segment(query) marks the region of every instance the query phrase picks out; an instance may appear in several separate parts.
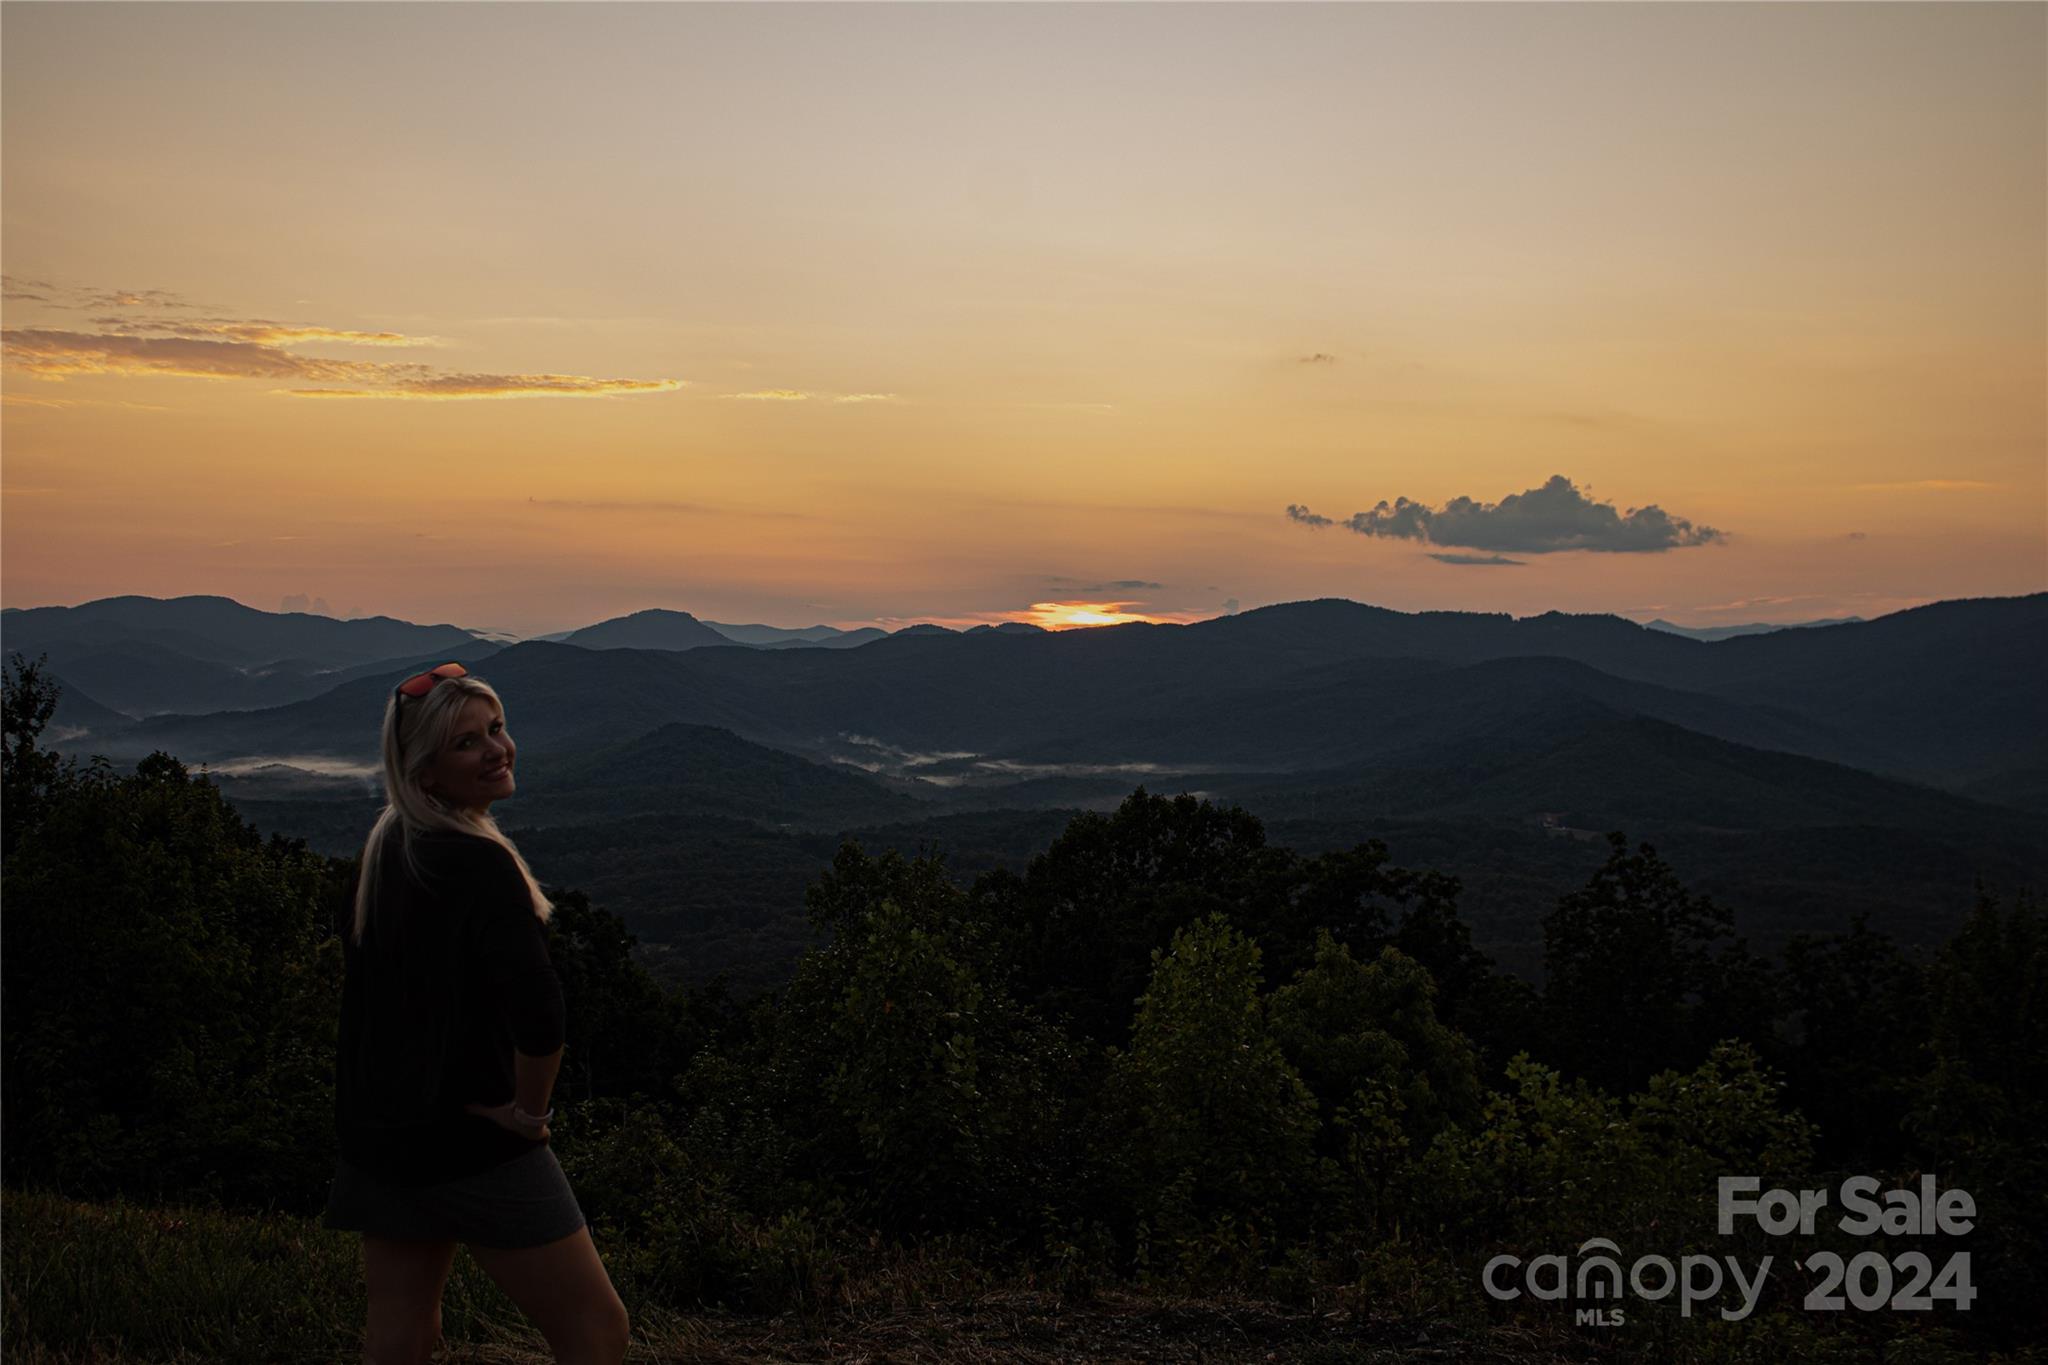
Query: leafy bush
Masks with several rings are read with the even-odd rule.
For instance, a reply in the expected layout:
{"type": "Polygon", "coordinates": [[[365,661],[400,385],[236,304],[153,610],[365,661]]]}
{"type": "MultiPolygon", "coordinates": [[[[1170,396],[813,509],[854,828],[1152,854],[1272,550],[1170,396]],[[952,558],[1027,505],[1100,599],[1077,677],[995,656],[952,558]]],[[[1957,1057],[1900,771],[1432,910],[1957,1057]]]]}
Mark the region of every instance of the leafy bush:
{"type": "Polygon", "coordinates": [[[1110,1106],[1122,1120],[1120,1161],[1136,1216],[1147,1228],[1153,1265],[1168,1254],[1182,1273],[1200,1281],[1217,1269],[1260,1264],[1279,1239],[1306,1226],[1317,1169],[1312,1143],[1317,1129],[1316,1102],[1267,1027],[1259,986],[1259,948],[1214,914],[1175,934],[1167,951],[1155,954],[1151,984],[1139,1004],[1128,1051],[1112,1055],[1110,1106]]]}

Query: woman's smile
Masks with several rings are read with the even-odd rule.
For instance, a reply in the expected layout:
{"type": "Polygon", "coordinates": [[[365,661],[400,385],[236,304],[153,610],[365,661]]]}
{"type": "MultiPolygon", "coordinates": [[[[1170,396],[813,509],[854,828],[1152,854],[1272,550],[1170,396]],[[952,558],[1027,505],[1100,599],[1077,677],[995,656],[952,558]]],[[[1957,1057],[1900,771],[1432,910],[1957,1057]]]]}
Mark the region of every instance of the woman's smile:
{"type": "Polygon", "coordinates": [[[458,809],[487,810],[492,802],[509,797],[517,790],[513,772],[517,748],[505,726],[501,710],[486,697],[471,697],[456,721],[447,745],[422,775],[422,787],[447,805],[458,809]]]}

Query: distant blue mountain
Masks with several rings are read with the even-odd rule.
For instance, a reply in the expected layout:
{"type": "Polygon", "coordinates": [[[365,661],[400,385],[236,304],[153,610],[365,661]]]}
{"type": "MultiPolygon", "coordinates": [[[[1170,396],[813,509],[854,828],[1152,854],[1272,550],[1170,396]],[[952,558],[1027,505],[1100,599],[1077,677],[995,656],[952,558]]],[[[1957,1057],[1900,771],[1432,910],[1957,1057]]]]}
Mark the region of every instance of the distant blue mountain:
{"type": "Polygon", "coordinates": [[[106,706],[132,717],[172,712],[258,709],[314,696],[352,678],[359,667],[476,660],[498,647],[452,625],[423,626],[384,617],[343,620],[307,613],[275,613],[256,610],[224,597],[200,596],[165,599],[126,595],[70,606],[9,610],[0,621],[0,648],[29,657],[47,656],[50,668],[106,706]]]}
{"type": "Polygon", "coordinates": [[[1783,630],[1831,626],[1860,623],[1865,619],[1858,616],[1849,616],[1788,623],[1756,623],[1711,627],[1685,627],[1660,619],[1647,623],[1647,628],[1708,642],[1743,636],[1770,633],[1783,630]]]}
{"type": "Polygon", "coordinates": [[[562,642],[586,649],[649,649],[680,651],[706,647],[730,646],[733,641],[686,612],[658,608],[641,611],[576,630],[562,637],[562,642]]]}

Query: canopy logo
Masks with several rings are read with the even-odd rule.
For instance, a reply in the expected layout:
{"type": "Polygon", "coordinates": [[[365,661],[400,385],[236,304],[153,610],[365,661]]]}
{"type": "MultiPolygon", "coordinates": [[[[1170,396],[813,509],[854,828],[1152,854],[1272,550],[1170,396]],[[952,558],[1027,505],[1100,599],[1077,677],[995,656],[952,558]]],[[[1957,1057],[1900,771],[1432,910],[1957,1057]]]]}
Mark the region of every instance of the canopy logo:
{"type": "MultiPolygon", "coordinates": [[[[1625,1297],[1655,1302],[1677,1294],[1683,1317],[1732,1289],[1731,1302],[1716,1307],[1723,1321],[1741,1321],[1754,1312],[1776,1258],[1765,1255],[1749,1275],[1739,1257],[1701,1254],[1641,1256],[1624,1272],[1617,1243],[1597,1236],[1579,1244],[1576,1268],[1565,1255],[1547,1254],[1527,1260],[1508,1254],[1494,1256],[1482,1270],[1482,1285],[1493,1299],[1575,1300],[1578,1325],[1619,1326],[1626,1324],[1625,1297]]],[[[1937,1270],[1931,1255],[1914,1249],[1891,1257],[1871,1249],[1846,1260],[1831,1249],[1809,1253],[1794,1264],[1819,1278],[1802,1301],[1807,1311],[1861,1310],[1928,1311],[1945,1301],[1957,1311],[1967,1311],[1975,1297],[1968,1251],[1950,1254],[1937,1270]]],[[[1849,1177],[1836,1191],[1845,1215],[1836,1221],[1837,1230],[1850,1236],[1939,1237],[1969,1233],[1977,1212],[1973,1198],[1963,1189],[1940,1190],[1934,1174],[1921,1177],[1918,1189],[1892,1189],[1877,1197],[1881,1182],[1870,1176],[1849,1177]]],[[[1758,1176],[1725,1176],[1718,1181],[1718,1233],[1730,1237],[1747,1218],[1768,1236],[1813,1235],[1831,1196],[1826,1189],[1774,1189],[1758,1194],[1758,1176]]]]}

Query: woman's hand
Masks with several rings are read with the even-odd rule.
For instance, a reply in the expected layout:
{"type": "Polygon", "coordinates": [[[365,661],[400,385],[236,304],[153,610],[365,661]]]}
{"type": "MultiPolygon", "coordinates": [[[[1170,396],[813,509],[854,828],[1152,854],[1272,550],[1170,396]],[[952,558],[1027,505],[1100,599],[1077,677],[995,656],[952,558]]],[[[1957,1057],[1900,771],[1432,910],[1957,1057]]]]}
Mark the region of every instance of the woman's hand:
{"type": "Polygon", "coordinates": [[[515,1100],[493,1106],[470,1103],[465,1106],[468,1113],[488,1119],[506,1129],[530,1140],[547,1141],[550,1135],[548,1124],[553,1116],[553,1109],[544,1115],[530,1115],[519,1109],[515,1100]]]}

